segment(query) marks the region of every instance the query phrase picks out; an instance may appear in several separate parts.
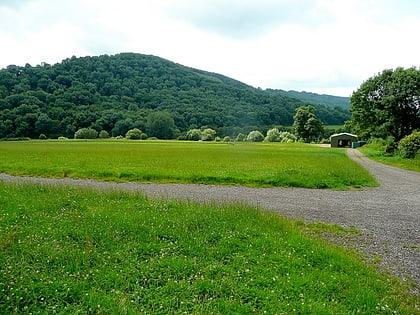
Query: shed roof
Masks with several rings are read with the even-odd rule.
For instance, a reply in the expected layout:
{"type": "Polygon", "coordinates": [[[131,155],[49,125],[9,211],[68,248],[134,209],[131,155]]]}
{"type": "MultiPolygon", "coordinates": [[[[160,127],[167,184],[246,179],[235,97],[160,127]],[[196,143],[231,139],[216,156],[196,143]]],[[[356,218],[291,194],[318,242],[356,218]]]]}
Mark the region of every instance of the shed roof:
{"type": "Polygon", "coordinates": [[[336,134],[331,135],[330,139],[331,138],[336,137],[342,137],[344,136],[353,138],[357,138],[359,136],[349,133],[340,133],[336,134]]]}

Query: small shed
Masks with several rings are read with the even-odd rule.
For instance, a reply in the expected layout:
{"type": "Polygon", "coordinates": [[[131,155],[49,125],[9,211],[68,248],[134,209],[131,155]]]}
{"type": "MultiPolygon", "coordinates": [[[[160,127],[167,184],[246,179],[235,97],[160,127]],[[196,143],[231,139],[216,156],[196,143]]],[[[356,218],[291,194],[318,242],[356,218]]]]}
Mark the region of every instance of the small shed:
{"type": "Polygon", "coordinates": [[[358,138],[357,135],[352,134],[348,133],[338,133],[340,134],[335,134],[330,137],[331,145],[331,147],[352,147],[352,143],[357,141],[358,138]]]}

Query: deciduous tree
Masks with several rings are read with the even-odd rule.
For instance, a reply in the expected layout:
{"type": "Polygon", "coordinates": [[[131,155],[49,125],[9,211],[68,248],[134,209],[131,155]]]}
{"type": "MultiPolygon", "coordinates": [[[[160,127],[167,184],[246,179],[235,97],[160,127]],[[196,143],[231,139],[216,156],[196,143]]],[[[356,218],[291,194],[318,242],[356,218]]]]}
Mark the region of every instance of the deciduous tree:
{"type": "Polygon", "coordinates": [[[352,114],[351,125],[360,137],[366,139],[373,137],[386,138],[390,136],[397,141],[410,134],[416,129],[420,128],[420,70],[413,67],[408,69],[401,68],[385,70],[377,75],[370,78],[362,84],[358,90],[354,92],[351,98],[351,110],[352,114]]]}
{"type": "Polygon", "coordinates": [[[175,124],[173,119],[168,112],[153,112],[148,115],[147,119],[147,123],[149,132],[148,132],[150,136],[155,137],[159,139],[171,139],[175,138],[175,124]]]}
{"type": "Polygon", "coordinates": [[[294,121],[293,128],[296,135],[299,139],[303,139],[306,142],[310,142],[319,140],[323,133],[323,125],[321,121],[316,117],[315,112],[315,108],[312,106],[303,106],[296,109],[296,113],[294,117],[294,121]]]}

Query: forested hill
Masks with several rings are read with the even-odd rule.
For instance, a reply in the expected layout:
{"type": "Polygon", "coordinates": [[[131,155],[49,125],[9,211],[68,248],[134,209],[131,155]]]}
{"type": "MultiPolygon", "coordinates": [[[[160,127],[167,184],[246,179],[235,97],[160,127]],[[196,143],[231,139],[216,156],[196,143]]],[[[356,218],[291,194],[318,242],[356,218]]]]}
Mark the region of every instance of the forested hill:
{"type": "MultiPolygon", "coordinates": [[[[168,112],[173,119],[178,133],[183,133],[190,129],[205,126],[228,133],[241,127],[291,126],[296,107],[309,104],[300,100],[266,90],[257,89],[219,74],[211,73],[183,66],[158,57],[131,53],[124,53],[112,56],[105,55],[97,57],[70,58],[54,65],[44,64],[34,67],[28,64],[23,67],[11,65],[0,71],[0,138],[9,137],[26,137],[37,138],[41,133],[51,138],[59,136],[73,137],[75,130],[86,127],[107,131],[111,136],[124,135],[130,128],[148,129],[148,118],[155,112],[168,112]]],[[[341,124],[350,117],[348,109],[340,108],[338,103],[336,107],[328,107],[324,105],[316,105],[318,117],[326,124],[341,124]]]]}
{"type": "Polygon", "coordinates": [[[289,91],[268,89],[268,92],[275,94],[277,93],[286,96],[299,99],[301,101],[313,104],[318,104],[325,105],[329,107],[340,107],[344,109],[350,109],[350,97],[335,96],[322,94],[318,94],[310,92],[302,91],[301,92],[290,90],[289,91]]]}

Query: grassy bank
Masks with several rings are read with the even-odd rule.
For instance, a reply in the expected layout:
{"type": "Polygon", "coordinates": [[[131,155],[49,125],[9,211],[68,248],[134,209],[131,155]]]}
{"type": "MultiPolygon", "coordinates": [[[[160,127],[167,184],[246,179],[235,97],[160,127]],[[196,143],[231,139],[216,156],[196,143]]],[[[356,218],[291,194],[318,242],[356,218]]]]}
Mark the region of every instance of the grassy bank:
{"type": "Polygon", "coordinates": [[[396,155],[392,156],[383,154],[384,150],[383,148],[378,148],[372,145],[368,145],[368,146],[361,148],[361,151],[370,158],[376,161],[389,165],[397,167],[404,169],[409,170],[420,172],[420,155],[413,159],[408,159],[400,157],[402,156],[396,155]]]}
{"type": "Polygon", "coordinates": [[[412,314],[416,312],[414,299],[405,293],[405,287],[397,280],[376,273],[373,267],[367,266],[347,251],[307,237],[302,231],[301,225],[273,214],[242,206],[213,207],[186,203],[152,201],[135,194],[29,185],[18,186],[0,183],[0,314],[54,313],[143,314],[252,314],[256,313],[287,314],[412,314]]]}
{"type": "Polygon", "coordinates": [[[0,142],[0,171],[12,174],[54,177],[66,177],[89,178],[114,181],[167,182],[218,184],[257,186],[271,186],[344,189],[350,186],[359,187],[377,185],[369,173],[356,163],[348,159],[343,149],[327,149],[305,144],[240,143],[236,144],[186,142],[172,141],[138,142],[130,141],[118,142],[114,141],[102,142],[77,142],[71,141],[55,142],[31,141],[29,142],[0,142]]]}

